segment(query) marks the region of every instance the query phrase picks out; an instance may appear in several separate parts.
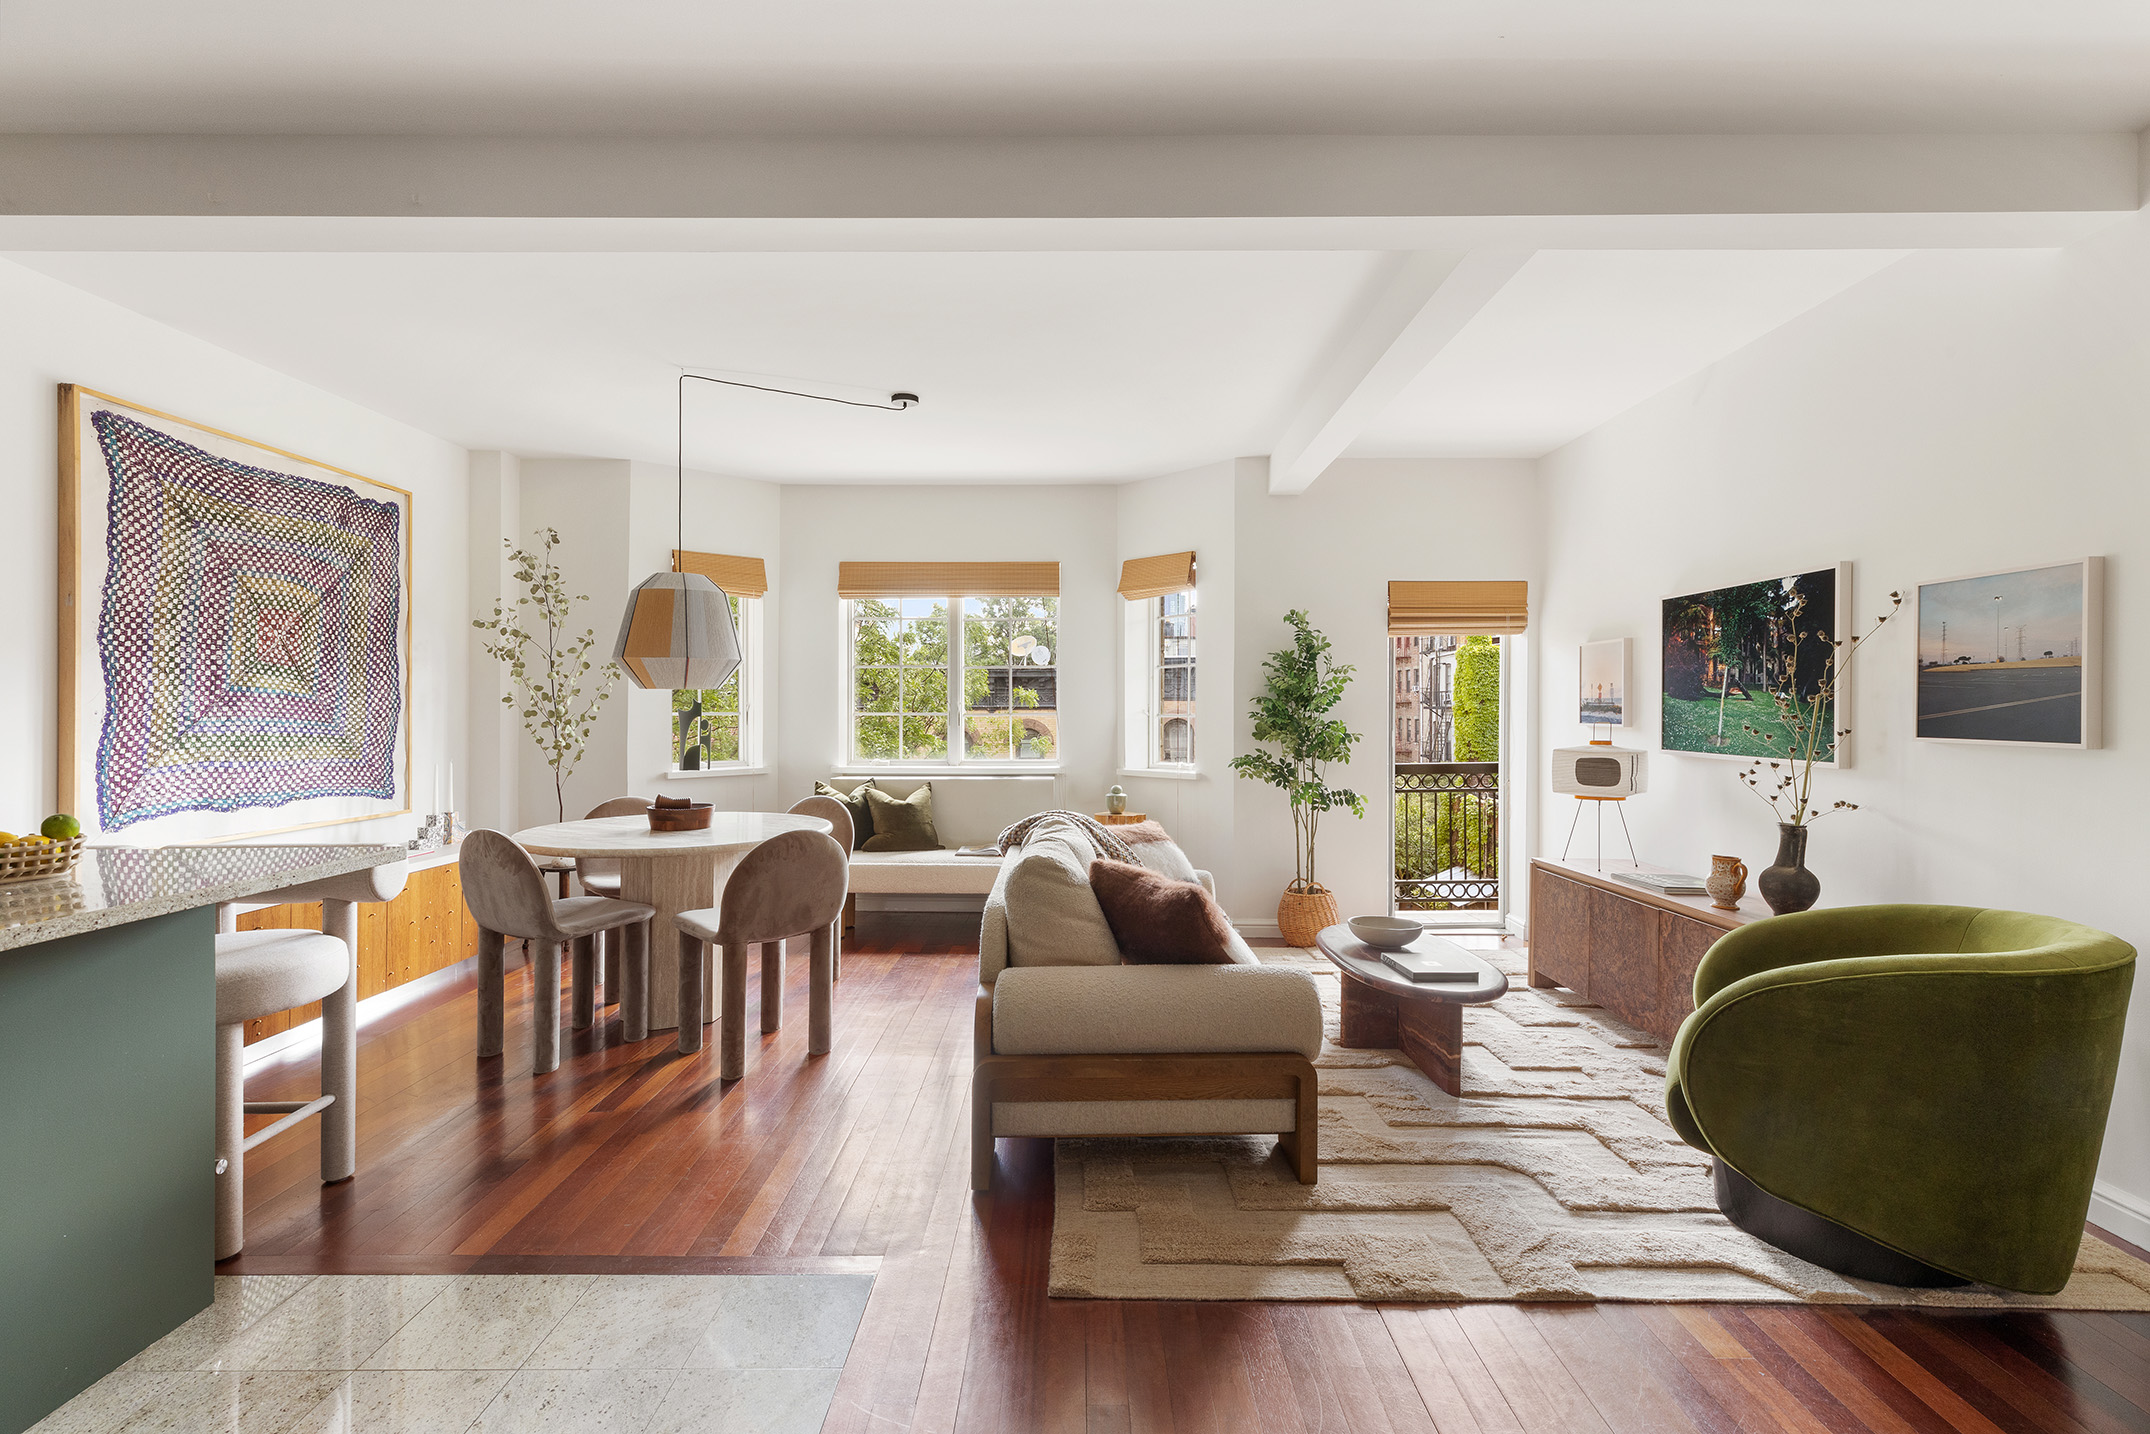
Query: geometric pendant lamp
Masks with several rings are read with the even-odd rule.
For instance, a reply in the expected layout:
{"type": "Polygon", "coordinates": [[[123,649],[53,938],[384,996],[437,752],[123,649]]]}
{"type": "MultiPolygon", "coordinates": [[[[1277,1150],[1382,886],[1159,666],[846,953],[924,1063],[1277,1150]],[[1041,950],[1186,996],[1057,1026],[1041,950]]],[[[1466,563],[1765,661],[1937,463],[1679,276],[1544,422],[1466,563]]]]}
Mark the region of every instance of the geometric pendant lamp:
{"type": "Polygon", "coordinates": [[[698,574],[669,572],[652,576],[631,592],[612,657],[635,685],[647,689],[708,689],[721,687],[740,665],[741,648],[727,597],[709,578],[698,574]]]}
{"type": "MultiPolygon", "coordinates": [[[[613,656],[634,685],[647,689],[707,689],[719,687],[739,668],[741,651],[727,596],[710,579],[697,574],[665,572],[651,576],[630,593],[613,656]]],[[[676,549],[683,549],[684,439],[684,392],[689,380],[865,408],[905,411],[919,406],[916,393],[892,392],[887,403],[865,402],[682,371],[675,387],[676,489],[676,549]]]]}

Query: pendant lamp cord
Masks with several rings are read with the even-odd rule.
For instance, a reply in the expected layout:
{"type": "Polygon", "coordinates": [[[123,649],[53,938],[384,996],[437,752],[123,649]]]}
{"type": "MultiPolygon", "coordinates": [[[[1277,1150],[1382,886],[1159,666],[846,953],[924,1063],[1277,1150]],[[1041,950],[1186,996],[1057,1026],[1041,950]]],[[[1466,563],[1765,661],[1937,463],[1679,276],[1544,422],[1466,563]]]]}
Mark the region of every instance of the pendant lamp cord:
{"type": "Polygon", "coordinates": [[[888,403],[875,403],[729,380],[683,371],[676,386],[675,553],[673,571],[679,570],[677,553],[683,551],[683,479],[684,385],[688,379],[851,406],[902,412],[917,406],[920,399],[914,394],[900,392],[891,394],[888,403]]]}

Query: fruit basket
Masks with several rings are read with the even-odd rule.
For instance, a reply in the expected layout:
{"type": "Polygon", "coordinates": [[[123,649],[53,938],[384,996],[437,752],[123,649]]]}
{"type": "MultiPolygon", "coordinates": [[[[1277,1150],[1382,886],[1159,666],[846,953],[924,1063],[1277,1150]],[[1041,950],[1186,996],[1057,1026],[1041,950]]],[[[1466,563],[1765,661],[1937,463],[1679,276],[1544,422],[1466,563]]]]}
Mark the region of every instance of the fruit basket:
{"type": "Polygon", "coordinates": [[[62,876],[73,870],[86,843],[85,836],[56,840],[26,840],[0,846],[0,883],[28,881],[62,876]]]}

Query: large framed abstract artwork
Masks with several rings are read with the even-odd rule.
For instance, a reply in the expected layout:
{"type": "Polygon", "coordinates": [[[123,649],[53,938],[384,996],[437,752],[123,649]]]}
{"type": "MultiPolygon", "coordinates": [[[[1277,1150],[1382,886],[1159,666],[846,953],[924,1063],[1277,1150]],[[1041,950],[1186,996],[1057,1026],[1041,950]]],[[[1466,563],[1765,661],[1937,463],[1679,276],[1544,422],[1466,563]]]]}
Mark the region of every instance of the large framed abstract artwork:
{"type": "Polygon", "coordinates": [[[59,392],[59,804],[92,831],[126,844],[235,839],[406,813],[409,809],[412,496],[401,488],[71,384],[59,392]]]}
{"type": "MultiPolygon", "coordinates": [[[[1792,742],[1782,716],[1781,696],[1811,702],[1835,663],[1841,616],[1851,611],[1851,566],[1850,562],[1663,599],[1661,617],[1661,746],[1664,751],[1744,759],[1784,757],[1792,742]]],[[[1849,666],[1838,675],[1834,700],[1825,718],[1832,739],[1817,756],[1818,765],[1850,766],[1850,742],[1839,714],[1850,710],[1849,666]]]]}

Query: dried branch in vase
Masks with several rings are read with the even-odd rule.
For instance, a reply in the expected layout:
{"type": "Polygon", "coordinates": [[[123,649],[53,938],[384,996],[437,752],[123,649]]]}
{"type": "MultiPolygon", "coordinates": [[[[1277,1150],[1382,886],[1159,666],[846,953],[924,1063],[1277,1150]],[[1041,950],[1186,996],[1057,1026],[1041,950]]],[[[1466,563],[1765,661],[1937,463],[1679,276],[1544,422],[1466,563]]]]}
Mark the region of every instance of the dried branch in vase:
{"type": "MultiPolygon", "coordinates": [[[[1868,630],[1849,639],[1834,639],[1806,629],[1796,629],[1784,688],[1770,693],[1777,707],[1783,733],[1769,733],[1743,722],[1743,730],[1774,751],[1782,741],[1784,757],[1757,760],[1739,774],[1743,783],[1771,808],[1780,823],[1804,827],[1833,812],[1858,810],[1857,804],[1840,800],[1824,807],[1816,803],[1813,793],[1814,768],[1824,751],[1824,738],[1829,738],[1828,751],[1835,751],[1836,740],[1851,734],[1848,726],[1830,731],[1837,688],[1855,653],[1895,616],[1904,602],[1900,591],[1890,592],[1890,608],[1879,616],[1868,630]],[[1834,651],[1811,695],[1801,697],[1796,679],[1798,650],[1811,638],[1827,642],[1834,651]]],[[[1796,600],[1790,615],[1796,624],[1805,599],[1796,600]]]]}

